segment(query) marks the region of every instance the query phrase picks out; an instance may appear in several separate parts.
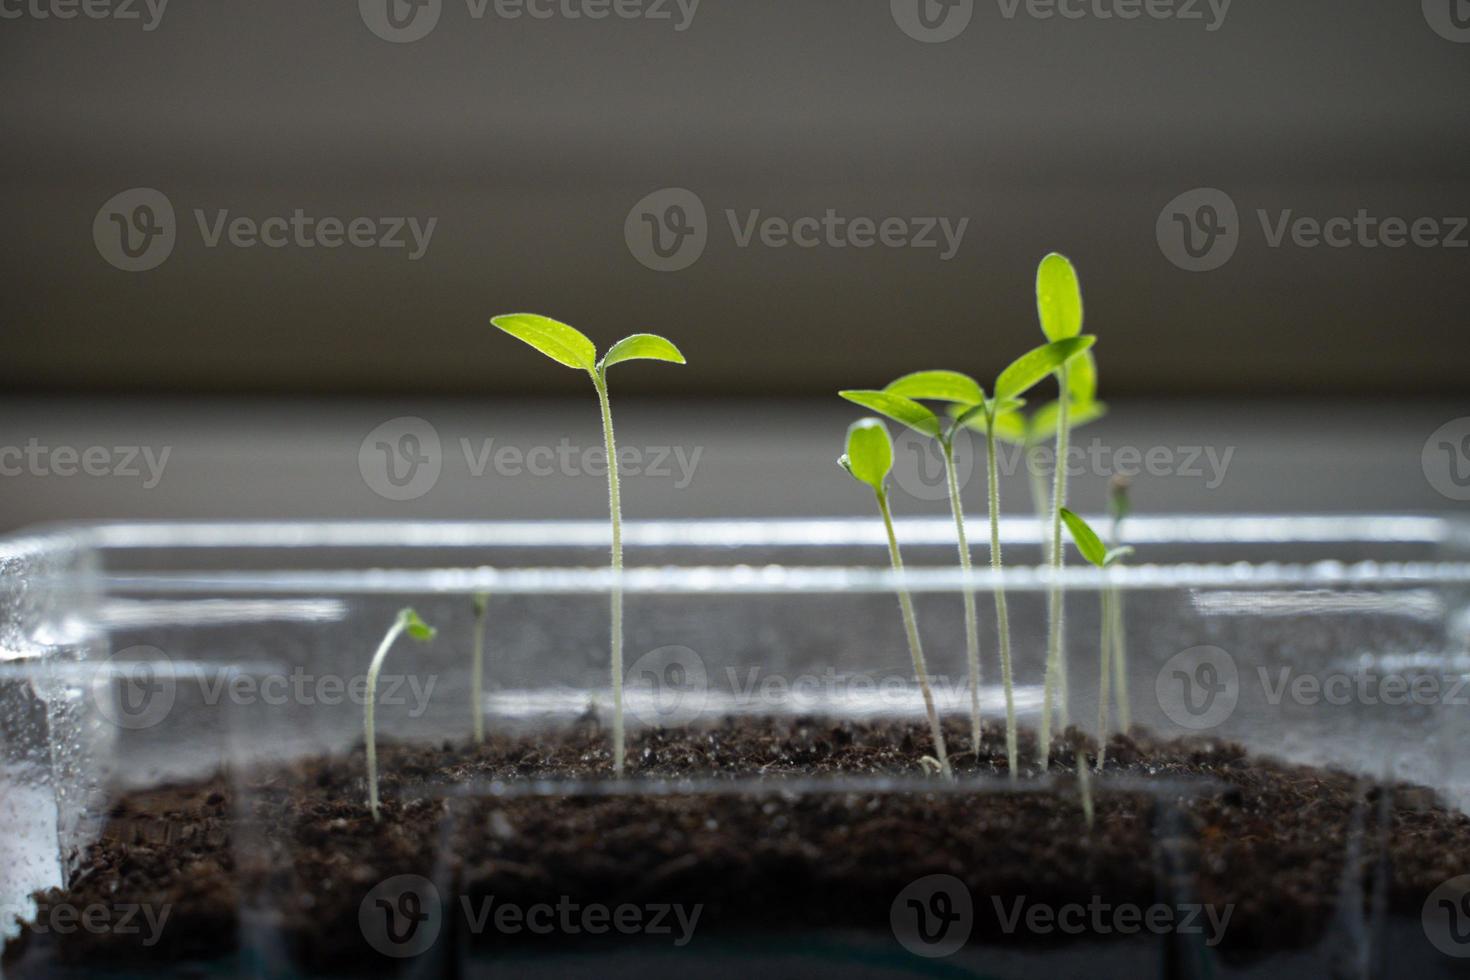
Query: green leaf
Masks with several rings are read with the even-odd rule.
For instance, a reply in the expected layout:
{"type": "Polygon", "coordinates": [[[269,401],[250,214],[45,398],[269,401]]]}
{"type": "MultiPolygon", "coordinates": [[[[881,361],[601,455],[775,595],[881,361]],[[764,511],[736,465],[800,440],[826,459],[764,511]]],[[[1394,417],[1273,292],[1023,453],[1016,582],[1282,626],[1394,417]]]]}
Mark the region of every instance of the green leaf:
{"type": "Polygon", "coordinates": [[[1124,558],[1134,554],[1134,547],[1125,545],[1115,548],[1109,549],[1105,555],[1102,563],[1104,567],[1109,567],[1124,558]]]}
{"type": "Polygon", "coordinates": [[[1094,401],[1096,395],[1097,381],[1096,362],[1093,354],[1089,349],[1067,363],[1067,376],[1068,388],[1075,406],[1085,405],[1094,401]]]}
{"type": "Polygon", "coordinates": [[[491,324],[528,344],[550,358],[566,366],[592,371],[596,365],[596,349],[591,340],[571,326],[540,315],[521,313],[493,317],[491,324]]]}
{"type": "MultiPolygon", "coordinates": [[[[1013,409],[1006,407],[1012,403],[1007,400],[1002,406],[995,419],[995,434],[997,439],[1004,442],[1016,444],[1025,443],[1027,436],[1027,424],[1025,418],[1013,409]]],[[[966,427],[982,433],[988,428],[985,414],[981,413],[966,417],[963,423],[966,427]]]]}
{"type": "Polygon", "coordinates": [[[686,364],[685,358],[674,344],[661,336],[645,333],[630,335],[613,345],[604,356],[600,365],[603,370],[617,363],[637,359],[657,360],[681,364],[686,364]]]}
{"type": "Polygon", "coordinates": [[[893,450],[891,440],[885,425],[876,418],[865,418],[853,423],[848,429],[845,459],[847,463],[845,467],[854,478],[881,493],[893,462],[893,450]]]}
{"type": "Polygon", "coordinates": [[[964,405],[975,405],[985,402],[985,394],[982,388],[973,378],[958,372],[943,370],[931,370],[911,373],[895,380],[882,389],[887,393],[913,399],[923,399],[955,402],[964,405]]]}
{"type": "Polygon", "coordinates": [[[411,608],[405,608],[399,612],[399,620],[404,626],[406,632],[414,639],[425,642],[433,639],[437,633],[436,629],[430,626],[411,608]]]}
{"type": "Polygon", "coordinates": [[[1037,347],[1020,356],[1001,372],[995,384],[995,394],[997,398],[1013,397],[1024,392],[1048,376],[1082,352],[1091,347],[1096,338],[1090,334],[1057,341],[1037,347]]]}
{"type": "Polygon", "coordinates": [[[1079,283],[1071,261],[1057,253],[1049,253],[1038,266],[1036,282],[1037,305],[1041,328],[1048,340],[1055,341],[1077,336],[1081,331],[1083,320],[1083,309],[1079,283]]]}
{"type": "Polygon", "coordinates": [[[881,414],[922,434],[936,439],[939,435],[941,428],[938,418],[933,411],[909,398],[878,390],[843,390],[838,394],[847,400],[881,414]]]}
{"type": "Polygon", "coordinates": [[[1086,560],[1099,567],[1103,567],[1106,559],[1107,550],[1101,539],[1085,521],[1067,508],[1060,508],[1060,516],[1067,526],[1071,536],[1078,549],[1086,560]]]}
{"type": "MultiPolygon", "coordinates": [[[[1042,405],[1032,414],[1027,435],[1028,440],[1034,443],[1050,438],[1055,435],[1059,405],[1058,401],[1051,401],[1042,405]]],[[[1084,404],[1070,404],[1069,409],[1069,428],[1075,429],[1101,418],[1107,413],[1107,405],[1102,402],[1094,401],[1084,404]]]]}

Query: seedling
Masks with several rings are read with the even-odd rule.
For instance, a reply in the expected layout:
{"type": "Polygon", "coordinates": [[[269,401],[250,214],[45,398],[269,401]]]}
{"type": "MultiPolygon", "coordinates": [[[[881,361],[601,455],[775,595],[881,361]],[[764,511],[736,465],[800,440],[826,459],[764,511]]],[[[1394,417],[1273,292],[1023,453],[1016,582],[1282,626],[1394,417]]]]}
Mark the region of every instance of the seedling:
{"type": "Polygon", "coordinates": [[[426,642],[434,638],[436,630],[424,622],[412,608],[405,608],[400,611],[374,654],[367,671],[364,722],[367,776],[370,811],[375,822],[379,817],[378,778],[376,759],[375,724],[375,706],[377,681],[383,663],[390,648],[402,633],[406,632],[415,640],[426,642]]]}
{"type": "MultiPolygon", "coordinates": [[[[896,573],[903,573],[903,563],[891,516],[886,485],[893,463],[893,447],[887,428],[879,419],[865,418],[852,424],[847,431],[846,452],[837,463],[855,479],[873,490],[884,523],[892,567],[896,573]]],[[[911,597],[906,587],[899,583],[898,594],[910,652],[930,724],[938,765],[945,778],[953,779],[942,730],[929,681],[911,597]]]]}
{"type": "MultiPolygon", "coordinates": [[[[1039,747],[1040,762],[1043,768],[1048,766],[1054,702],[1059,702],[1060,727],[1065,728],[1068,696],[1065,659],[1062,653],[1064,630],[1063,614],[1064,610],[1060,575],[1063,559],[1061,540],[1061,511],[1066,505],[1066,481],[1070,410],[1074,387],[1094,387],[1085,377],[1079,382],[1069,381],[1069,366],[1064,362],[1056,371],[1058,387],[1054,481],[1051,502],[1050,563],[1053,579],[1048,598],[1048,646],[1039,747]]],[[[1083,305],[1076,273],[1069,260],[1057,253],[1049,253],[1038,266],[1036,286],[1038,315],[1043,334],[1052,342],[1079,336],[1083,320],[1083,305]]],[[[1090,374],[1091,361],[1085,361],[1079,371],[1090,374]]]]}
{"type": "Polygon", "coordinates": [[[558,363],[588,372],[597,393],[601,414],[606,456],[611,534],[611,565],[613,577],[610,593],[611,622],[610,627],[611,671],[614,706],[613,733],[613,760],[615,775],[622,776],[625,764],[625,744],[623,710],[622,549],[621,512],[617,455],[607,385],[607,369],[621,362],[638,359],[653,360],[684,364],[686,359],[671,341],[653,334],[633,334],[615,343],[599,361],[594,343],[574,327],[543,316],[521,313],[493,317],[491,324],[528,344],[558,363]]]}
{"type": "MultiPolygon", "coordinates": [[[[968,578],[972,566],[954,457],[954,436],[961,423],[957,420],[942,422],[934,412],[914,399],[945,401],[971,407],[985,400],[984,392],[972,378],[953,371],[925,371],[903,376],[881,390],[846,390],[838,392],[841,397],[882,414],[938,442],[944,462],[951,509],[956,528],[960,565],[968,578]]],[[[973,589],[967,583],[963,592],[967,660],[970,680],[972,749],[978,758],[981,752],[980,665],[977,616],[973,589]]]]}
{"type": "MultiPolygon", "coordinates": [[[[1124,598],[1122,592],[1110,584],[1107,589],[1112,595],[1112,616],[1111,629],[1115,683],[1117,690],[1120,727],[1125,733],[1131,729],[1130,698],[1128,687],[1124,622],[1124,598]]],[[[1122,523],[1132,510],[1129,495],[1129,482],[1126,477],[1116,476],[1110,481],[1109,508],[1111,517],[1110,548],[1117,552],[1123,549],[1121,531],[1122,523]]],[[[1120,564],[1125,555],[1119,554],[1116,562],[1120,564]]]]}
{"type": "Polygon", "coordinates": [[[474,739],[477,745],[484,743],[483,692],[485,625],[489,595],[481,593],[473,596],[474,624],[471,689],[473,729],[474,739]]]}
{"type": "MultiPolygon", "coordinates": [[[[1097,767],[1100,771],[1104,765],[1109,726],[1110,680],[1114,671],[1117,640],[1115,630],[1117,593],[1113,586],[1105,586],[1100,592],[1100,666],[1098,726],[1099,752],[1097,767]]],[[[1066,508],[1061,508],[1061,515],[1078,550],[1088,562],[1099,568],[1110,568],[1134,551],[1128,546],[1108,548],[1085,520],[1066,508]]],[[[1126,714],[1126,692],[1121,687],[1121,675],[1118,695],[1120,700],[1120,715],[1126,714]]]]}

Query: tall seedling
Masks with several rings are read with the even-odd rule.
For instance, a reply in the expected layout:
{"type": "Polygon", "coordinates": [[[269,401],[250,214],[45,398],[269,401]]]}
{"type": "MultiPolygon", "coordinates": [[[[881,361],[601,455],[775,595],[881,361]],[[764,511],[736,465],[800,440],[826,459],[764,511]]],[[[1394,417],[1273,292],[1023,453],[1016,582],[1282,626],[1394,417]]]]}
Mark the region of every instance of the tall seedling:
{"type": "MultiPolygon", "coordinates": [[[[1066,503],[1066,479],[1072,388],[1068,364],[1064,363],[1056,371],[1058,387],[1054,481],[1051,499],[1049,558],[1053,578],[1048,597],[1048,641],[1039,747],[1039,762],[1044,769],[1049,762],[1054,707],[1058,704],[1061,727],[1066,725],[1067,696],[1064,654],[1063,595],[1060,578],[1063,556],[1061,544],[1062,510],[1066,503]]],[[[1070,261],[1056,252],[1044,257],[1038,268],[1036,286],[1038,315],[1043,333],[1052,343],[1080,335],[1083,319],[1083,305],[1076,273],[1070,261]]]]}
{"type": "Polygon", "coordinates": [[[671,341],[653,334],[633,334],[616,343],[598,360],[594,343],[575,328],[544,316],[520,313],[493,317],[491,323],[501,330],[521,340],[562,365],[588,372],[597,394],[601,413],[606,456],[611,534],[611,565],[613,577],[610,593],[610,627],[611,673],[614,703],[613,736],[613,762],[615,774],[622,776],[625,765],[625,743],[623,709],[623,633],[622,624],[623,602],[620,575],[622,568],[622,528],[617,455],[608,392],[607,371],[611,366],[628,360],[643,359],[685,364],[685,357],[671,341]]]}
{"type": "MultiPolygon", "coordinates": [[[[903,563],[892,520],[887,491],[887,478],[893,464],[893,449],[888,431],[880,419],[866,418],[853,423],[848,429],[845,454],[838,459],[839,465],[855,479],[873,490],[884,524],[892,567],[896,573],[903,573],[903,563]]],[[[945,778],[953,779],[943,733],[929,680],[911,597],[906,586],[899,583],[898,595],[913,666],[920,686],[933,738],[938,765],[945,778]]]]}
{"type": "MultiPolygon", "coordinates": [[[[1110,680],[1113,674],[1116,645],[1113,627],[1117,595],[1116,587],[1106,584],[1099,591],[1101,607],[1099,640],[1100,656],[1098,727],[1099,755],[1097,767],[1100,771],[1104,767],[1109,728],[1110,680]]],[[[1063,508],[1061,514],[1073,540],[1085,560],[1101,569],[1109,568],[1134,551],[1130,546],[1108,548],[1086,521],[1068,509],[1063,508]]],[[[1118,695],[1125,696],[1121,688],[1118,695]]]]}

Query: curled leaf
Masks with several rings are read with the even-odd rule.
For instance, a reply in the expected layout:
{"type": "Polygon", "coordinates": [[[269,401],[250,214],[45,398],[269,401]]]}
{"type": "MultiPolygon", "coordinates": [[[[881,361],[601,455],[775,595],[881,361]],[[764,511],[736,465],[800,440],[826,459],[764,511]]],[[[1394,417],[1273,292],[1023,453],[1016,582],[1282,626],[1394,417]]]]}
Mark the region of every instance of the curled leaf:
{"type": "Polygon", "coordinates": [[[893,465],[893,451],[891,439],[885,425],[876,418],[864,418],[853,423],[848,429],[845,459],[845,468],[854,478],[881,493],[888,474],[893,465]]]}
{"type": "Polygon", "coordinates": [[[407,633],[413,638],[420,641],[429,641],[435,637],[437,630],[426,623],[413,608],[405,608],[399,612],[399,619],[407,633]]]}
{"type": "Polygon", "coordinates": [[[640,333],[624,338],[612,346],[603,357],[600,366],[603,370],[615,364],[636,359],[646,359],[685,364],[686,360],[677,347],[667,339],[654,334],[640,333]]]}

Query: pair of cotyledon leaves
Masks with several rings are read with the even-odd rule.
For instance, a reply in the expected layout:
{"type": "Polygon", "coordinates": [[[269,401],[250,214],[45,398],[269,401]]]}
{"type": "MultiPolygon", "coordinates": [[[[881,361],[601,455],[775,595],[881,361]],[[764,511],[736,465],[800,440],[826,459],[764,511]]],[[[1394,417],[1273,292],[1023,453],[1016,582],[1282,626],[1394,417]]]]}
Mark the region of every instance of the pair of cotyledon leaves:
{"type": "Polygon", "coordinates": [[[633,334],[615,343],[599,361],[594,343],[575,328],[550,318],[534,314],[519,313],[493,317],[491,323],[501,330],[521,340],[553,360],[568,367],[585,370],[596,375],[603,375],[608,367],[628,360],[645,359],[684,364],[686,359],[674,344],[662,336],[646,333],[633,334]]]}

